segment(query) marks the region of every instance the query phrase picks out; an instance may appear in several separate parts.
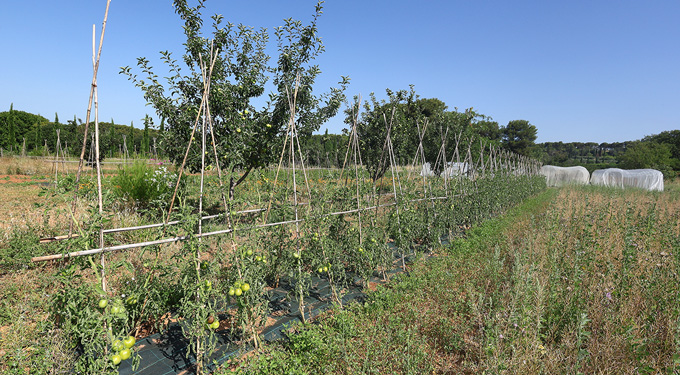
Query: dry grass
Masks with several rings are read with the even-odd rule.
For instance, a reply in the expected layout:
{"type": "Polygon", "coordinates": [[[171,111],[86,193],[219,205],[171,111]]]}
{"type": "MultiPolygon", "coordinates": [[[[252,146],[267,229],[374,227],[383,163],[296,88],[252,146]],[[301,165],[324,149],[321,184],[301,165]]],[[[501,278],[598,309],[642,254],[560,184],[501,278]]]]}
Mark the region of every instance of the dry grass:
{"type": "Polygon", "coordinates": [[[506,233],[507,241],[502,245],[506,267],[513,269],[505,275],[503,291],[496,296],[503,307],[491,312],[496,346],[487,359],[489,368],[510,373],[591,373],[612,374],[673,372],[676,366],[672,357],[680,350],[680,300],[677,292],[680,251],[680,203],[673,183],[669,192],[659,193],[583,188],[564,188],[544,215],[526,218],[518,222],[506,233]]]}

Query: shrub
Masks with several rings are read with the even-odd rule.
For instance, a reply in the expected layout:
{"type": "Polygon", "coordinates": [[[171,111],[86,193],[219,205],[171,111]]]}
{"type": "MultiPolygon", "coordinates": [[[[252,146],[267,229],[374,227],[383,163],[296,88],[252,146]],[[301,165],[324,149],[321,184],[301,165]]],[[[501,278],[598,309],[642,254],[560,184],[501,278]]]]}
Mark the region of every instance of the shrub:
{"type": "MultiPolygon", "coordinates": [[[[177,174],[168,170],[165,166],[156,169],[149,167],[144,161],[136,161],[134,164],[126,166],[120,169],[118,175],[112,178],[112,188],[115,195],[125,201],[133,208],[144,210],[164,210],[168,205],[172,197],[177,179],[177,174]]],[[[182,192],[184,184],[182,182],[180,188],[182,192]]]]}

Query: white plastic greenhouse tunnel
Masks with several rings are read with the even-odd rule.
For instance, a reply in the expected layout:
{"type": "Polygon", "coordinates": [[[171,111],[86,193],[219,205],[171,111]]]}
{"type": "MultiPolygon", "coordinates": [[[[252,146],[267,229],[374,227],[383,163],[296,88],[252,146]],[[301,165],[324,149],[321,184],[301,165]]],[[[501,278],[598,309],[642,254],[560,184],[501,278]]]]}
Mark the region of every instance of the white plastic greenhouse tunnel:
{"type": "Polygon", "coordinates": [[[591,185],[597,185],[622,188],[639,188],[654,191],[664,191],[664,182],[662,172],[652,169],[644,169],[626,170],[615,168],[607,168],[593,171],[590,181],[591,185]]]}
{"type": "MultiPolygon", "coordinates": [[[[448,162],[446,168],[441,174],[442,176],[446,175],[447,178],[451,178],[463,175],[467,175],[469,171],[469,167],[467,162],[448,162]]],[[[421,170],[420,175],[426,177],[431,177],[435,176],[435,174],[431,167],[431,163],[427,162],[423,164],[421,170]]]]}
{"type": "Polygon", "coordinates": [[[566,167],[562,167],[550,165],[543,165],[538,173],[546,177],[546,182],[548,187],[558,187],[568,185],[585,185],[589,183],[590,177],[588,170],[584,167],[580,166],[566,167]]]}

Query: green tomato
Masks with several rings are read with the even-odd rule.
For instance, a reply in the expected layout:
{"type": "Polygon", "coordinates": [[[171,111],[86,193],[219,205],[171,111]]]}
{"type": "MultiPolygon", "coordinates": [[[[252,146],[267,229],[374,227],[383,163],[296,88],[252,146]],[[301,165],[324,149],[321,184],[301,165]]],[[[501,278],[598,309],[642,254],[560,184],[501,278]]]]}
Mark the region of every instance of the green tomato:
{"type": "Polygon", "coordinates": [[[328,269],[328,267],[323,267],[323,271],[326,272],[328,272],[329,267],[328,269]]]}
{"type": "Polygon", "coordinates": [[[112,314],[120,314],[122,311],[120,306],[115,305],[115,306],[112,307],[110,311],[111,311],[112,314]]]}
{"type": "Polygon", "coordinates": [[[241,282],[240,281],[236,281],[235,283],[234,281],[234,288],[239,288],[241,286],[241,282]]]}
{"type": "Polygon", "coordinates": [[[260,256],[256,256],[255,260],[257,261],[261,261],[262,259],[262,257],[260,256]]]}
{"type": "Polygon", "coordinates": [[[299,259],[300,258],[300,254],[298,252],[294,252],[293,255],[293,256],[295,259],[299,259]]]}
{"type": "Polygon", "coordinates": [[[130,349],[126,348],[119,352],[119,354],[122,360],[126,360],[130,358],[131,354],[131,353],[130,349]]]}
{"type": "Polygon", "coordinates": [[[113,351],[119,352],[124,349],[125,349],[124,343],[120,340],[116,340],[112,343],[112,347],[113,351]]]}
{"type": "Polygon", "coordinates": [[[248,256],[252,256],[253,255],[253,251],[250,249],[249,250],[248,249],[246,253],[248,256]]]}
{"type": "Polygon", "coordinates": [[[110,359],[114,366],[115,366],[119,365],[122,359],[120,355],[116,354],[115,354],[111,356],[110,359]]]}
{"type": "Polygon", "coordinates": [[[99,308],[104,309],[108,304],[108,300],[104,299],[101,299],[98,304],[99,308]]]}
{"type": "Polygon", "coordinates": [[[323,273],[323,267],[319,267],[318,269],[318,273],[323,273]]]}
{"type": "Polygon", "coordinates": [[[241,296],[243,292],[241,288],[236,288],[234,292],[235,295],[237,296],[241,296]]]}
{"type": "Polygon", "coordinates": [[[231,286],[228,292],[228,295],[231,296],[233,296],[235,293],[235,289],[232,287],[231,286]]]}
{"type": "Polygon", "coordinates": [[[242,292],[247,292],[250,288],[250,287],[248,283],[244,283],[242,284],[240,290],[241,288],[242,292]]]}
{"type": "Polygon", "coordinates": [[[130,348],[134,346],[136,342],[136,339],[132,336],[126,336],[128,337],[124,338],[123,343],[126,348],[130,348]]]}
{"type": "Polygon", "coordinates": [[[214,330],[219,328],[220,326],[220,322],[217,320],[213,321],[210,325],[210,328],[214,330]]]}

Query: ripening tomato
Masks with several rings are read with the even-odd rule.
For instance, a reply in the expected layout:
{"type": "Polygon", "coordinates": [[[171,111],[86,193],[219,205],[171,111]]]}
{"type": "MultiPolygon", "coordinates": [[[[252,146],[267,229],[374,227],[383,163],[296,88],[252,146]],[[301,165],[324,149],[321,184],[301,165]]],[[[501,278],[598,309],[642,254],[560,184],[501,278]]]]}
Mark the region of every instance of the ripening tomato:
{"type": "Polygon", "coordinates": [[[112,347],[113,351],[119,352],[125,348],[123,342],[120,340],[116,340],[112,343],[112,347]]]}
{"type": "Polygon", "coordinates": [[[136,342],[136,339],[132,336],[126,336],[128,337],[124,338],[123,343],[126,348],[130,348],[134,346],[136,342]]]}
{"type": "Polygon", "coordinates": [[[126,360],[130,358],[131,354],[131,353],[130,349],[125,348],[119,352],[119,354],[122,360],[126,360]]]}

